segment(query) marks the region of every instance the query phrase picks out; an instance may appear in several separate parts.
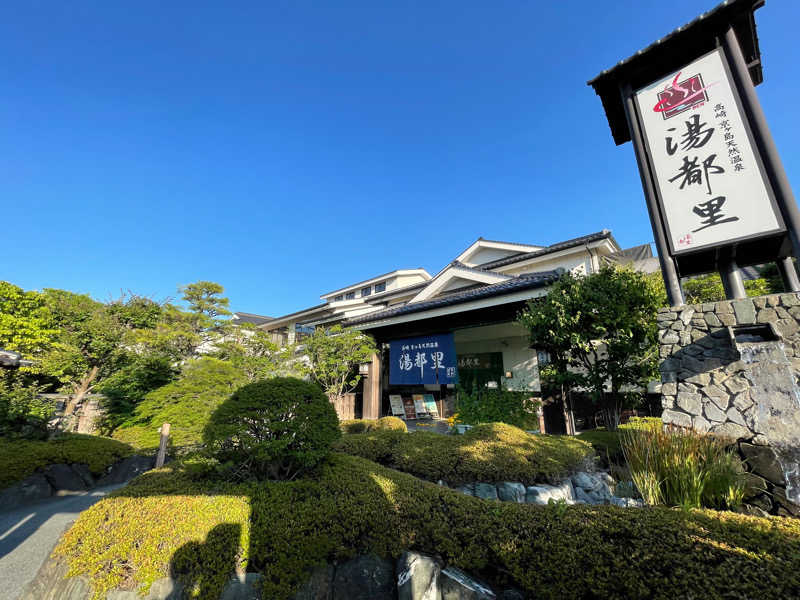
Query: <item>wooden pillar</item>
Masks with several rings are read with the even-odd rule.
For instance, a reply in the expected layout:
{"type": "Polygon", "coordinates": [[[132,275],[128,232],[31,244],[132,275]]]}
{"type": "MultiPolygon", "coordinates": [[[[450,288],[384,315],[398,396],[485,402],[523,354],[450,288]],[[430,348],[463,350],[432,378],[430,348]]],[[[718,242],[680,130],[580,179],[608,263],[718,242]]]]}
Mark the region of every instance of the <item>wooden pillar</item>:
{"type": "Polygon", "coordinates": [[[381,403],[381,362],[380,355],[376,353],[372,355],[372,359],[367,374],[364,379],[363,392],[363,419],[377,419],[380,417],[381,403]]]}

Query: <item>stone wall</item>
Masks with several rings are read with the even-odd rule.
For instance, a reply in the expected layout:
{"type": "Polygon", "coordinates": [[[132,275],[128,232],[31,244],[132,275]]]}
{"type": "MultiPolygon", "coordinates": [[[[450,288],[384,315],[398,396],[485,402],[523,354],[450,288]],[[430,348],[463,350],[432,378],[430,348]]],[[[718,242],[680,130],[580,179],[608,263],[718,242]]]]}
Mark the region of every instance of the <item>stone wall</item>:
{"type": "Polygon", "coordinates": [[[774,514],[795,511],[785,500],[787,487],[791,493],[798,483],[786,475],[788,456],[800,449],[800,400],[797,383],[800,373],[800,294],[790,293],[661,309],[658,314],[661,367],[662,420],[666,423],[711,433],[735,440],[749,470],[754,488],[763,490],[760,507],[774,514]],[[760,325],[776,337],[773,341],[756,343],[748,334],[733,338],[740,326],[760,325]]]}

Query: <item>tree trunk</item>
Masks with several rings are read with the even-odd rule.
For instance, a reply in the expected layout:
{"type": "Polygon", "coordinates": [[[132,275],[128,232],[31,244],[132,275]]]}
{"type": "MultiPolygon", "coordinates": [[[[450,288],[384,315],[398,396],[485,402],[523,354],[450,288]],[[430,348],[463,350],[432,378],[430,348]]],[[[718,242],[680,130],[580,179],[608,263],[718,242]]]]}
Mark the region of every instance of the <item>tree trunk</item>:
{"type": "Polygon", "coordinates": [[[76,388],[72,397],[65,408],[64,413],[64,418],[74,414],[76,408],[81,402],[91,388],[99,370],[99,366],[93,366],[90,370],[81,380],[76,388]]]}

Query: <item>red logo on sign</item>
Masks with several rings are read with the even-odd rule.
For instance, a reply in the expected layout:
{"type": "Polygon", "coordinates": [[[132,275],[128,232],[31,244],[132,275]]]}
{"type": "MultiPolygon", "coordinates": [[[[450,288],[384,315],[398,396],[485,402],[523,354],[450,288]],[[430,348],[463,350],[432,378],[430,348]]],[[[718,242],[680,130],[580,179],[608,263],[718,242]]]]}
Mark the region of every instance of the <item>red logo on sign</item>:
{"type": "Polygon", "coordinates": [[[692,238],[691,234],[685,234],[683,237],[679,238],[678,242],[680,246],[687,246],[692,244],[692,238]]]}
{"type": "Polygon", "coordinates": [[[701,75],[697,74],[679,82],[680,71],[675,77],[672,83],[667,85],[663,91],[657,94],[659,100],[652,110],[660,112],[665,120],[688,110],[707,101],[708,97],[706,90],[712,85],[704,86],[701,75]]]}

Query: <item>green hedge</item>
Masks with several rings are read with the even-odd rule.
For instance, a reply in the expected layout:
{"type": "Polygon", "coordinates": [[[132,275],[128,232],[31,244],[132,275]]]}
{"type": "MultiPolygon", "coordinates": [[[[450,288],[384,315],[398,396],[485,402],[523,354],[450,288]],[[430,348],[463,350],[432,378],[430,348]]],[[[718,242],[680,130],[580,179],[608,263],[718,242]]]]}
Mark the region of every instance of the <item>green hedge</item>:
{"type": "Polygon", "coordinates": [[[70,573],[90,577],[96,598],[104,598],[108,589],[121,585],[144,592],[152,581],[171,572],[177,574],[199,598],[216,599],[234,568],[264,573],[263,598],[288,599],[314,566],[368,552],[392,558],[408,548],[439,554],[444,560],[496,585],[516,585],[530,598],[737,598],[782,599],[800,596],[800,521],[780,518],[765,519],[711,511],[684,511],[662,508],[626,509],[610,506],[542,506],[487,502],[380,466],[360,458],[335,454],[313,479],[212,487],[169,468],[146,474],[83,513],[54,552],[69,559],[70,573]]]}
{"type": "Polygon", "coordinates": [[[376,420],[366,419],[356,419],[340,421],[340,427],[343,433],[348,434],[354,434],[382,430],[407,431],[407,425],[402,419],[392,416],[387,416],[376,420]]]}
{"type": "Polygon", "coordinates": [[[476,481],[519,481],[528,484],[558,476],[573,470],[593,451],[591,445],[578,439],[562,436],[533,435],[507,424],[495,423],[479,425],[460,436],[450,436],[421,431],[405,434],[392,431],[377,431],[345,436],[334,446],[340,451],[368,459],[431,481],[442,479],[451,485],[476,481]]]}
{"type": "Polygon", "coordinates": [[[95,436],[76,434],[67,434],[50,441],[40,441],[0,438],[0,489],[7,487],[33,474],[38,468],[53,464],[86,463],[94,475],[101,475],[106,468],[123,458],[133,454],[133,449],[128,445],[112,439],[95,436]]]}

